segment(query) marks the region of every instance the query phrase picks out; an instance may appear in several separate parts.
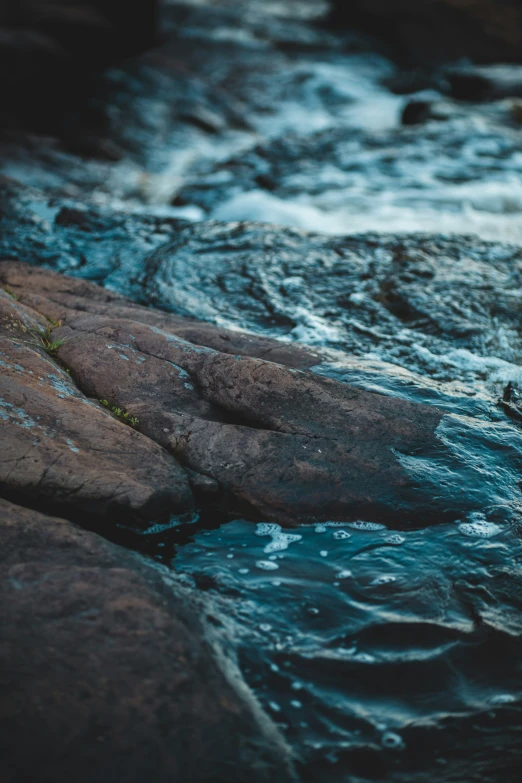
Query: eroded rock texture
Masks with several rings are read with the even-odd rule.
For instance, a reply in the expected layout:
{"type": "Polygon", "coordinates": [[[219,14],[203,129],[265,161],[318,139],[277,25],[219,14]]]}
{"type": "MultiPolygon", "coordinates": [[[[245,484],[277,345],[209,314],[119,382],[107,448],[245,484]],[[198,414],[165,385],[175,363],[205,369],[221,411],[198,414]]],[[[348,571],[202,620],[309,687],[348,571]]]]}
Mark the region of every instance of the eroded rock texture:
{"type": "MultiPolygon", "coordinates": [[[[181,470],[173,459],[189,471],[193,486],[222,507],[288,523],[306,520],[361,518],[407,524],[436,522],[486,507],[495,515],[513,514],[519,502],[516,477],[520,468],[521,436],[504,422],[486,429],[482,423],[445,415],[439,409],[369,392],[332,380],[256,357],[263,340],[250,344],[243,334],[238,335],[239,353],[233,354],[234,332],[227,333],[226,353],[204,345],[207,334],[216,342],[214,329],[192,332],[193,344],[177,334],[183,319],[141,308],[120,297],[114,298],[115,314],[110,313],[112,295],[94,285],[10,262],[0,264],[0,279],[10,292],[40,312],[64,323],[51,329],[57,358],[89,400],[103,400],[138,420],[139,435],[131,432],[127,437],[139,439],[145,436],[171,454],[172,469],[181,470]],[[484,450],[488,443],[499,452],[499,464],[478,482],[484,450]]],[[[7,491],[13,491],[13,479],[9,473],[4,480],[7,491]]],[[[274,354],[274,341],[268,342],[261,353],[274,354]]],[[[292,347],[284,356],[291,365],[292,347]]],[[[296,365],[303,360],[302,352],[296,353],[296,365]]],[[[55,408],[60,413],[62,402],[58,397],[55,408]]],[[[117,432],[126,428],[115,422],[117,432]]]]}
{"type": "Polygon", "coordinates": [[[48,782],[112,783],[116,781],[167,783],[238,783],[294,780],[289,753],[273,725],[265,718],[237,674],[216,647],[203,619],[206,608],[183,589],[171,572],[154,568],[138,557],[63,520],[30,511],[0,500],[0,777],[5,783],[48,782]]]}
{"type": "Polygon", "coordinates": [[[1,372],[0,413],[2,432],[2,452],[0,466],[0,484],[2,495],[21,500],[25,503],[68,513],[75,511],[82,517],[113,524],[117,521],[140,525],[154,519],[192,510],[192,495],[186,475],[173,459],[154,443],[116,420],[95,401],[88,400],[76,387],[68,374],[45,350],[53,341],[45,336],[51,327],[45,318],[15,301],[8,293],[0,291],[0,330],[1,372]]]}

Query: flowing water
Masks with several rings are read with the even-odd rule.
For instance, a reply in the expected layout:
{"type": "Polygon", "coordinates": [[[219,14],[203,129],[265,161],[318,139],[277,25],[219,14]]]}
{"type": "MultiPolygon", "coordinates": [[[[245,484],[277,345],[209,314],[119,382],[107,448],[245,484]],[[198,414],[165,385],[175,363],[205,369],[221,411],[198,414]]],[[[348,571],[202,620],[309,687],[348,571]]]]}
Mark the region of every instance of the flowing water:
{"type": "MultiPolygon", "coordinates": [[[[103,244],[72,238],[58,261],[48,253],[49,263],[177,312],[330,350],[330,358],[315,371],[370,390],[435,405],[482,431],[485,445],[468,457],[473,477],[456,475],[448,485],[457,494],[460,482],[475,481],[479,495],[511,504],[510,514],[492,514],[487,505],[448,524],[385,527],[369,520],[282,529],[272,524],[202,517],[197,525],[161,531],[130,541],[215,599],[217,623],[237,642],[239,662],[246,679],[295,750],[304,782],[516,783],[522,771],[522,526],[516,509],[520,487],[512,467],[521,455],[516,386],[522,385],[519,317],[522,286],[522,132],[513,120],[509,100],[475,106],[451,100],[432,82],[420,95],[440,104],[444,117],[404,128],[399,117],[408,98],[389,88],[401,75],[396,65],[362,37],[324,32],[307,22],[321,4],[310,2],[245,3],[240,23],[234,3],[195,1],[183,4],[183,24],[176,33],[179,58],[192,51],[199,67],[175,89],[196,91],[213,110],[214,134],[190,124],[164,130],[165,92],[136,88],[130,99],[146,118],[132,132],[148,153],[116,164],[82,164],[66,154],[34,164],[19,154],[3,172],[60,196],[88,198],[94,205],[182,221],[151,233],[144,224],[139,252],[158,251],[142,280],[138,254],[118,254],[118,262],[108,263],[103,244]],[[272,227],[199,225],[205,220],[264,221],[272,227]],[[497,403],[508,387],[513,390],[509,420],[497,403]],[[393,263],[405,255],[412,258],[408,279],[393,263]],[[397,241],[394,235],[423,231],[425,236],[397,241]],[[225,110],[213,103],[226,89],[225,110]],[[482,239],[512,243],[511,247],[486,244],[482,239]],[[336,238],[371,231],[372,237],[336,238]],[[449,232],[472,235],[466,239],[447,237],[449,232]],[[244,124],[226,120],[241,113],[244,124]],[[310,237],[302,229],[327,236],[310,237]]],[[[31,207],[38,230],[50,231],[58,210],[37,199],[31,207]]],[[[436,493],[439,474],[424,477],[436,493]]],[[[117,70],[110,76],[114,85],[125,78],[117,70]]],[[[115,117],[125,101],[118,99],[113,108],[115,117]]]]}

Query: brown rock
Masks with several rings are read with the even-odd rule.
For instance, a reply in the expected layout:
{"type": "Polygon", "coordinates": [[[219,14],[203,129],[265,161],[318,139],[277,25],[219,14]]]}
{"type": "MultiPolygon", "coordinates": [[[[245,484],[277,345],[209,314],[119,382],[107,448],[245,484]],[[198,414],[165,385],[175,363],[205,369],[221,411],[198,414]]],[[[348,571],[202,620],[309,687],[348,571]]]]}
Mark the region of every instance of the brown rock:
{"type": "Polygon", "coordinates": [[[413,486],[393,453],[394,449],[413,451],[429,444],[442,415],[438,410],[361,391],[339,383],[258,359],[223,354],[188,343],[153,327],[126,320],[82,315],[54,333],[65,342],[57,354],[70,369],[74,379],[87,395],[116,400],[140,420],[139,430],[171,451],[181,463],[201,474],[214,478],[235,506],[265,518],[287,522],[321,518],[347,518],[366,513],[392,515],[398,507],[402,516],[412,511],[407,498],[413,486]]]}
{"type": "MultiPolygon", "coordinates": [[[[148,313],[163,319],[171,329],[170,316],[134,306],[92,285],[49,275],[44,270],[26,276],[29,283],[37,278],[46,285],[85,286],[89,295],[65,293],[66,304],[60,304],[57,295],[27,291],[23,281],[28,267],[0,264],[0,276],[17,283],[17,290],[41,312],[63,318],[64,325],[52,331],[52,340],[59,340],[55,354],[80,390],[92,400],[104,400],[139,420],[139,432],[169,452],[185,470],[183,488],[189,483],[202,505],[219,500],[224,511],[288,523],[330,519],[379,521],[401,525],[420,525],[463,518],[468,512],[489,509],[495,518],[515,514],[521,500],[516,478],[521,467],[522,439],[516,430],[505,431],[472,419],[446,415],[437,408],[369,392],[310,373],[251,357],[224,353],[186,341],[175,334],[144,321],[148,313]],[[485,443],[492,454],[510,454],[484,477],[483,464],[485,443]],[[113,308],[125,318],[95,313],[99,298],[106,313],[113,308]],[[505,479],[505,463],[510,465],[510,480],[505,479]],[[134,310],[141,320],[132,319],[134,310]]],[[[143,483],[158,492],[157,471],[136,448],[130,461],[134,472],[124,474],[132,487],[123,494],[123,506],[140,506],[143,483]],[[134,475],[144,476],[137,491],[135,487],[134,475]],[[137,503],[127,498],[137,492],[137,503]]],[[[62,494],[63,470],[58,481],[49,487],[49,497],[77,502],[72,490],[62,494]]],[[[86,463],[75,464],[68,480],[77,488],[90,457],[86,463]]],[[[54,476],[51,456],[42,451],[44,481],[54,476]]],[[[109,504],[115,487],[111,473],[103,473],[109,484],[109,504]]],[[[18,484],[27,488],[26,471],[20,468],[18,484]]],[[[151,517],[147,499],[139,515],[151,517]]],[[[60,414],[60,428],[65,420],[69,432],[73,425],[60,414]]],[[[33,379],[26,380],[32,401],[33,379]]],[[[12,487],[13,473],[9,472],[5,483],[12,487]]],[[[82,448],[89,455],[88,440],[82,448]]],[[[33,408],[39,411],[40,397],[33,408]]]]}
{"type": "Polygon", "coordinates": [[[153,781],[157,783],[288,783],[294,779],[288,750],[210,634],[202,618],[205,607],[180,586],[173,573],[148,566],[143,559],[69,523],[0,501],[0,772],[1,783],[70,783],[101,783],[153,781]]]}
{"type": "Polygon", "coordinates": [[[223,329],[210,324],[141,306],[120,295],[83,280],[70,277],[45,269],[13,261],[0,261],[0,285],[8,286],[22,302],[49,318],[66,322],[68,315],[77,315],[78,311],[129,319],[154,326],[198,345],[206,346],[225,353],[262,358],[299,369],[309,368],[322,360],[321,353],[309,347],[283,343],[276,340],[242,332],[223,329]]]}
{"type": "Polygon", "coordinates": [[[73,512],[103,525],[124,519],[127,524],[141,525],[173,513],[184,513],[192,508],[193,500],[187,476],[180,466],[159,446],[114,418],[96,402],[87,399],[74,384],[68,374],[44,349],[52,340],[44,336],[49,325],[44,318],[15,300],[4,291],[0,291],[0,421],[2,432],[2,452],[0,464],[0,494],[11,499],[23,499],[24,503],[66,514],[73,512]]]}

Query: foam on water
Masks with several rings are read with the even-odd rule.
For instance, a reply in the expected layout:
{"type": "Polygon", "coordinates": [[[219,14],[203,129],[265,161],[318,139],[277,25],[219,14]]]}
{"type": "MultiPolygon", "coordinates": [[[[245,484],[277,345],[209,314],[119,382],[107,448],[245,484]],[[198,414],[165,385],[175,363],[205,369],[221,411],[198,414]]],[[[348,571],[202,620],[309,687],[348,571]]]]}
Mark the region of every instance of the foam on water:
{"type": "MultiPolygon", "coordinates": [[[[515,364],[493,356],[480,356],[466,349],[456,349],[441,355],[434,354],[428,348],[414,343],[412,347],[426,365],[436,371],[443,367],[455,368],[469,375],[486,380],[491,383],[505,383],[511,382],[518,385],[522,385],[522,368],[515,364]]],[[[522,305],[522,292],[520,292],[521,301],[522,305]]]]}
{"type": "Polygon", "coordinates": [[[264,553],[267,554],[287,550],[290,544],[295,543],[301,540],[301,535],[284,533],[279,525],[274,524],[261,523],[257,525],[256,535],[261,536],[270,536],[272,539],[271,543],[264,547],[264,553]]]}
{"type": "Polygon", "coordinates": [[[276,570],[279,568],[278,564],[272,561],[268,560],[258,560],[255,564],[258,569],[269,571],[276,570]]]}
{"type": "Polygon", "coordinates": [[[463,522],[458,525],[460,532],[469,537],[484,538],[492,538],[502,533],[502,529],[499,525],[487,520],[485,515],[479,512],[476,512],[469,515],[467,522],[463,522]]]}
{"type": "Polygon", "coordinates": [[[350,527],[356,530],[363,531],[371,532],[378,531],[385,529],[385,526],[379,523],[358,520],[356,521],[345,523],[350,527]]]}
{"type": "MultiPolygon", "coordinates": [[[[368,232],[389,233],[413,233],[420,232],[444,234],[475,234],[486,240],[522,244],[522,211],[512,209],[507,198],[502,210],[502,201],[497,201],[497,185],[493,183],[477,183],[475,189],[483,192],[483,199],[471,199],[467,192],[458,195],[448,191],[431,192],[428,200],[425,192],[408,193],[404,189],[391,192],[360,194],[356,188],[345,194],[345,205],[341,207],[311,201],[310,197],[283,198],[259,189],[236,194],[216,207],[211,214],[211,218],[222,221],[252,221],[302,229],[312,232],[333,235],[355,234],[368,232]]],[[[512,186],[507,182],[504,186],[507,195],[512,186]]],[[[341,199],[336,192],[336,201],[341,199]]]]}

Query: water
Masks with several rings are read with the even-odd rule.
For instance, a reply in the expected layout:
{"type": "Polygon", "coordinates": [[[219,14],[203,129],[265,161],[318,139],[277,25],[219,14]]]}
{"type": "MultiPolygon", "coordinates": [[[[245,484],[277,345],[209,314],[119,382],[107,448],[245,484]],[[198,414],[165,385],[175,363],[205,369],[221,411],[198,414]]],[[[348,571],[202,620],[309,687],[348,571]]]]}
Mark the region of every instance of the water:
{"type": "Polygon", "coordinates": [[[174,65],[166,78],[154,60],[127,85],[124,70],[111,72],[113,132],[127,153],[119,163],[89,162],[46,147],[42,156],[14,155],[1,171],[56,196],[75,198],[124,213],[101,229],[61,228],[60,244],[53,240],[58,207],[39,199],[27,204],[24,240],[4,248],[11,257],[23,257],[29,234],[47,264],[100,281],[112,288],[185,315],[325,349],[325,359],[313,371],[378,393],[438,406],[450,415],[438,435],[449,444],[449,462],[428,469],[411,455],[402,459],[432,493],[448,492],[448,503],[472,486],[483,507],[448,524],[387,527],[367,519],[282,529],[276,524],[227,518],[212,512],[136,535],[122,530],[122,538],[211,596],[225,633],[236,642],[243,676],[296,751],[303,783],[516,783],[522,769],[522,547],[518,472],[520,427],[497,404],[507,385],[522,387],[520,327],[522,218],[522,140],[507,101],[478,106],[453,102],[432,84],[429,99],[445,103],[446,119],[403,128],[399,117],[407,99],[387,87],[400,74],[394,64],[362,38],[323,32],[306,24],[322,3],[291,0],[263,3],[244,0],[239,21],[236,1],[191,0],[173,7],[174,65]],[[217,128],[211,133],[174,114],[182,99],[193,114],[203,108],[217,128]],[[480,436],[471,457],[458,434],[473,424],[480,436]],[[221,226],[200,221],[262,221],[271,226],[221,226]],[[152,271],[142,269],[143,259],[171,239],[174,244],[153,256],[152,271]],[[445,236],[395,239],[400,233],[431,232],[445,236]],[[451,449],[468,469],[452,473],[451,449]],[[512,248],[482,244],[478,238],[514,243],[512,248]],[[176,217],[190,224],[160,222],[176,217]],[[501,513],[507,497],[511,513],[501,513]],[[472,238],[447,238],[453,232],[472,238]]]}
{"type": "Polygon", "coordinates": [[[263,704],[300,754],[305,781],[388,780],[516,780],[522,761],[519,738],[522,697],[522,542],[517,528],[489,525],[478,516],[457,524],[400,533],[370,525],[323,525],[292,529],[293,539],[267,557],[267,539],[277,540],[278,531],[240,519],[213,530],[200,530],[177,552],[172,565],[193,584],[213,595],[226,621],[226,632],[238,640],[241,669],[263,704]],[[459,779],[464,761],[474,776],[459,779]]]}

